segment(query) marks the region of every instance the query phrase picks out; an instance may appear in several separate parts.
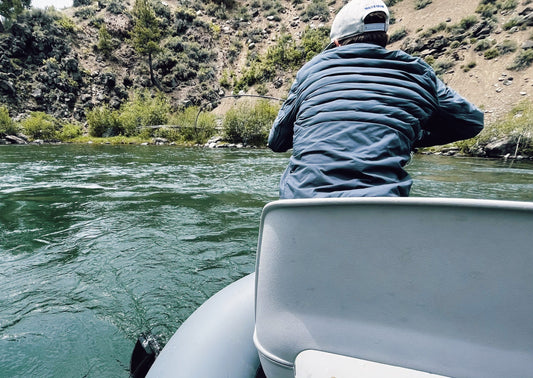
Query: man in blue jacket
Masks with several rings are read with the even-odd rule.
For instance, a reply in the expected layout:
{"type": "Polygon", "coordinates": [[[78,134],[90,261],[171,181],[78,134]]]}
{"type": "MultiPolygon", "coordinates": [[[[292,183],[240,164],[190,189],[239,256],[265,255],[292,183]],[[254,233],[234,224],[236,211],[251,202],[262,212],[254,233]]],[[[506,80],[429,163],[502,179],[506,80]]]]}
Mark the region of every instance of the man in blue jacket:
{"type": "Polygon", "coordinates": [[[476,136],[483,129],[483,113],[455,92],[444,85],[428,64],[401,51],[390,51],[385,48],[388,41],[389,12],[382,0],[352,0],[339,11],[332,24],[330,46],[301,68],[275,121],[269,135],[269,146],[273,151],[282,152],[293,149],[289,164],[281,179],[280,198],[338,197],[347,196],[408,196],[413,181],[404,169],[414,148],[448,143],[476,136]]]}

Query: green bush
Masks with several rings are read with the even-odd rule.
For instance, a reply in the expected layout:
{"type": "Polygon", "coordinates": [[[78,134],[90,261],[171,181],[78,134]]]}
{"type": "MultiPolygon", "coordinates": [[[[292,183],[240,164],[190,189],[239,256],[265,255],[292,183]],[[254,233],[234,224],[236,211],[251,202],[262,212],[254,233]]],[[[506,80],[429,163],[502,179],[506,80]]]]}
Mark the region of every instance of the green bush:
{"type": "Polygon", "coordinates": [[[505,10],[512,10],[516,8],[518,4],[518,1],[516,0],[505,0],[501,2],[500,9],[505,10]]]}
{"type": "Polygon", "coordinates": [[[432,0],[415,0],[415,10],[419,10],[424,8],[428,5],[432,3],[432,0]]]}
{"type": "Polygon", "coordinates": [[[513,52],[515,52],[518,48],[516,41],[506,39],[499,44],[495,46],[495,47],[498,51],[500,55],[504,55],[513,52]]]}
{"type": "Polygon", "coordinates": [[[86,116],[87,121],[89,128],[89,135],[95,137],[106,137],[118,135],[121,129],[118,118],[118,113],[112,110],[108,107],[104,105],[104,106],[97,107],[87,111],[86,116]]]}
{"type": "Polygon", "coordinates": [[[170,110],[170,106],[167,99],[163,94],[159,93],[153,96],[147,91],[135,93],[133,99],[123,104],[120,109],[118,116],[118,130],[121,135],[130,136],[137,135],[143,126],[151,126],[167,124],[170,110]]]}
{"type": "Polygon", "coordinates": [[[242,143],[246,145],[261,146],[266,146],[270,129],[272,124],[276,117],[279,107],[272,104],[265,100],[260,100],[252,107],[242,104],[229,110],[226,114],[223,124],[223,135],[225,140],[234,143],[242,143]]]}
{"type": "Polygon", "coordinates": [[[80,125],[71,123],[66,123],[62,128],[58,134],[59,139],[62,141],[67,141],[78,137],[81,136],[83,131],[81,126],[80,125]]]}
{"type": "Polygon", "coordinates": [[[11,118],[8,111],[7,107],[3,106],[0,106],[0,135],[14,135],[17,133],[17,129],[16,124],[11,118]]]}
{"type": "Polygon", "coordinates": [[[241,90],[259,83],[259,84],[271,79],[275,76],[277,70],[298,69],[307,61],[324,49],[328,42],[329,29],[323,28],[314,29],[308,28],[304,31],[300,44],[293,40],[291,36],[286,34],[281,36],[275,45],[270,47],[264,56],[255,56],[255,58],[244,71],[242,75],[235,83],[234,92],[241,90]]]}
{"type": "Polygon", "coordinates": [[[210,137],[214,135],[216,127],[216,121],[215,116],[211,113],[200,111],[200,108],[195,106],[191,107],[187,107],[182,111],[175,113],[170,116],[170,123],[177,126],[177,133],[173,130],[160,129],[160,133],[167,133],[166,138],[170,140],[180,140],[186,142],[190,142],[202,144],[206,142],[210,137]],[[173,136],[179,139],[172,139],[172,134],[173,136]]]}
{"type": "Polygon", "coordinates": [[[476,67],[477,63],[475,62],[470,62],[466,64],[467,65],[462,66],[464,72],[468,72],[469,71],[475,67],[476,67]]]}
{"type": "Polygon", "coordinates": [[[485,51],[484,56],[485,59],[490,60],[495,58],[499,56],[500,55],[498,49],[494,48],[488,49],[490,50],[485,51]]]}
{"type": "Polygon", "coordinates": [[[441,75],[445,73],[448,69],[454,66],[455,62],[452,58],[448,57],[441,57],[434,61],[432,65],[437,75],[441,75]]]}
{"type": "Polygon", "coordinates": [[[498,121],[493,123],[484,129],[480,135],[475,139],[481,144],[485,144],[498,139],[512,137],[516,138],[519,149],[517,153],[527,155],[533,155],[533,102],[525,100],[514,107],[505,117],[498,121]]]}
{"type": "Polygon", "coordinates": [[[329,18],[329,8],[324,0],[312,0],[307,6],[305,10],[301,15],[302,17],[302,21],[307,22],[315,16],[320,16],[322,21],[327,21],[329,18]]]}
{"type": "Polygon", "coordinates": [[[482,18],[492,18],[494,14],[498,13],[497,12],[497,8],[495,5],[491,4],[480,4],[476,10],[477,11],[475,12],[480,14],[482,18]]]}
{"type": "Polygon", "coordinates": [[[399,29],[390,34],[389,41],[389,43],[393,43],[402,39],[406,37],[408,33],[405,27],[403,27],[399,29]]]}
{"type": "Polygon", "coordinates": [[[515,58],[512,64],[509,68],[509,69],[514,70],[516,71],[525,69],[529,67],[533,62],[533,49],[529,49],[525,50],[522,50],[515,58]]]}
{"type": "Polygon", "coordinates": [[[26,135],[32,140],[41,139],[45,141],[50,141],[57,140],[58,136],[59,123],[56,118],[43,112],[32,112],[29,117],[25,119],[21,122],[22,132],[26,135]]]}
{"type": "Polygon", "coordinates": [[[479,40],[474,46],[474,50],[477,51],[485,51],[492,47],[493,43],[490,40],[486,39],[481,39],[483,40],[479,40]]]}

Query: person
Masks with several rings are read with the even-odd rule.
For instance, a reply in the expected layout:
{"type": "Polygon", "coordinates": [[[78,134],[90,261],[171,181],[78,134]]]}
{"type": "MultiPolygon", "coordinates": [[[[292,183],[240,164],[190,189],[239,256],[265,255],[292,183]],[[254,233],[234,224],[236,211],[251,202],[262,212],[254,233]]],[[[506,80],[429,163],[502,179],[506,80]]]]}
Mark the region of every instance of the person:
{"type": "Polygon", "coordinates": [[[389,11],[381,0],[352,0],[339,11],[332,24],[330,34],[331,44],[300,69],[270,131],[268,145],[274,152],[284,152],[292,148],[292,155],[280,183],[280,199],[295,198],[359,196],[408,196],[413,181],[405,169],[414,148],[445,144],[476,136],[483,128],[483,114],[480,110],[444,84],[427,63],[402,51],[389,50],[385,48],[388,42],[389,11]]]}

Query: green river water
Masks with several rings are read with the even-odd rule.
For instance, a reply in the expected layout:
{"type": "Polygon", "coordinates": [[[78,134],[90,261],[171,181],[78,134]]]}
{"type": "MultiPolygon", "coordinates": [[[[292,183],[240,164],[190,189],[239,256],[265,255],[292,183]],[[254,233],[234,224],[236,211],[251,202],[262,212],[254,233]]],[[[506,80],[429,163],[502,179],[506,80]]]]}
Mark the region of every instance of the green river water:
{"type": "MultiPolygon", "coordinates": [[[[127,377],[130,354],[139,333],[150,330],[166,342],[185,318],[213,294],[231,282],[253,271],[260,213],[267,202],[277,199],[279,178],[287,162],[289,154],[275,154],[268,150],[218,150],[153,146],[47,145],[43,146],[0,146],[0,377],[127,377]]],[[[533,201],[533,162],[508,161],[416,155],[408,169],[415,181],[411,196],[480,198],[533,201]]]]}

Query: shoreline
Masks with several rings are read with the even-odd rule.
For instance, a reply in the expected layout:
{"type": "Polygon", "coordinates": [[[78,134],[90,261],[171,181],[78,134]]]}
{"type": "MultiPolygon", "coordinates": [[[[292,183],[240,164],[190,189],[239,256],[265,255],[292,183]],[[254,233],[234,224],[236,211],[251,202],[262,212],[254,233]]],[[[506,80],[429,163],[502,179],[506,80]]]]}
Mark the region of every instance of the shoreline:
{"type": "MultiPolygon", "coordinates": [[[[239,143],[230,143],[225,141],[219,136],[212,138],[204,144],[196,144],[172,142],[164,138],[154,138],[147,140],[132,139],[127,137],[93,138],[86,140],[58,141],[45,141],[40,139],[31,141],[26,139],[22,136],[15,136],[9,135],[0,138],[0,146],[11,145],[73,145],[107,145],[124,146],[128,145],[133,146],[173,146],[179,148],[193,148],[226,149],[267,149],[267,146],[250,146],[239,143]]],[[[515,148],[515,153],[508,152],[504,153],[486,153],[486,145],[478,149],[484,153],[474,154],[462,153],[459,147],[453,146],[441,146],[431,147],[414,151],[415,154],[454,157],[465,157],[491,159],[524,161],[533,161],[533,156],[528,156],[517,154],[515,148]]]]}

